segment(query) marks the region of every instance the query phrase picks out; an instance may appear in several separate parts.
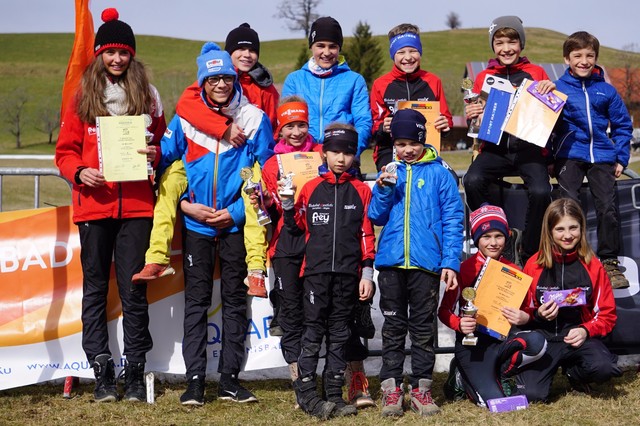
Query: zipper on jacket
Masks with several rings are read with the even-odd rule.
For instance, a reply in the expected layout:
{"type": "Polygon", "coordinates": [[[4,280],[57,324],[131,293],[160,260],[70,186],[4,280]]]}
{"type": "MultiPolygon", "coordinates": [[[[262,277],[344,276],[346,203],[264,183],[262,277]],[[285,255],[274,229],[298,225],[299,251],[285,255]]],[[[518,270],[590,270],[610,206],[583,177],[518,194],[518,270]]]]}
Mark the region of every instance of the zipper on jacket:
{"type": "Polygon", "coordinates": [[[118,183],[118,219],[122,219],[122,212],[123,208],[122,203],[122,183],[118,183]]]}
{"type": "Polygon", "coordinates": [[[333,230],[332,253],[332,271],[335,272],[336,243],[337,225],[338,219],[337,214],[338,216],[337,200],[338,202],[338,183],[336,177],[336,183],[334,186],[334,223],[333,230]]]}
{"type": "Polygon", "coordinates": [[[409,82],[408,76],[405,76],[405,83],[407,94],[407,101],[411,100],[411,96],[409,82]]]}
{"type": "Polygon", "coordinates": [[[406,164],[406,171],[407,175],[405,189],[406,187],[405,203],[404,210],[405,208],[404,217],[404,264],[405,268],[410,268],[410,242],[409,219],[409,212],[411,200],[412,174],[412,168],[410,164],[406,164]]]}
{"type": "Polygon", "coordinates": [[[324,89],[325,79],[321,77],[321,84],[319,102],[319,114],[320,116],[319,121],[318,138],[319,140],[322,136],[322,139],[324,139],[324,135],[323,114],[323,101],[324,89]]]}
{"type": "Polygon", "coordinates": [[[589,128],[589,135],[590,139],[589,148],[590,162],[595,163],[593,151],[593,128],[590,110],[590,102],[588,92],[584,81],[582,81],[582,89],[584,93],[585,97],[585,107],[587,115],[587,119],[589,128]]]}

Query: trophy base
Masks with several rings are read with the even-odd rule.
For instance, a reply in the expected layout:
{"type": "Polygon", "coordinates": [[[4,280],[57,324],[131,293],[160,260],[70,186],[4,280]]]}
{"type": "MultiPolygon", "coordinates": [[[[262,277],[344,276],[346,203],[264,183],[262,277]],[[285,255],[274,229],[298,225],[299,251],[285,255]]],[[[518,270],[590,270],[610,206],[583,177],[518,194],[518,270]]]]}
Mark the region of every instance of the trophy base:
{"type": "Polygon", "coordinates": [[[271,220],[269,216],[267,215],[263,216],[258,216],[258,221],[259,225],[264,226],[265,226],[271,223],[271,220]]]}
{"type": "Polygon", "coordinates": [[[295,195],[295,192],[291,189],[285,189],[287,190],[282,190],[277,193],[281,196],[287,197],[291,197],[295,195]]]}
{"type": "Polygon", "coordinates": [[[469,346],[475,346],[477,345],[478,337],[474,336],[465,336],[462,340],[462,345],[469,346]]]}
{"type": "Polygon", "coordinates": [[[385,178],[381,180],[388,185],[396,185],[397,183],[397,179],[395,178],[385,178]]]}

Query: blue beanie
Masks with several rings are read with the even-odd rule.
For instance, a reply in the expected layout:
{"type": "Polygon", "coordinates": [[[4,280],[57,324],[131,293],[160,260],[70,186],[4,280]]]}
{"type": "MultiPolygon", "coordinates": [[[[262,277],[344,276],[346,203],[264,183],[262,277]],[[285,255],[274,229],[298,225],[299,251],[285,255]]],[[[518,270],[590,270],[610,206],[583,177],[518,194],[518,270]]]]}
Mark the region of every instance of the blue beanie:
{"type": "Polygon", "coordinates": [[[212,42],[206,42],[202,47],[200,56],[197,57],[196,61],[198,69],[197,76],[199,86],[203,85],[205,79],[210,76],[221,75],[232,75],[237,78],[237,73],[231,59],[229,53],[220,49],[218,45],[212,42]]]}
{"type": "Polygon", "coordinates": [[[424,144],[426,141],[426,119],[423,114],[413,109],[401,109],[396,111],[392,119],[390,127],[391,132],[391,136],[394,141],[397,139],[409,139],[424,144]]]}

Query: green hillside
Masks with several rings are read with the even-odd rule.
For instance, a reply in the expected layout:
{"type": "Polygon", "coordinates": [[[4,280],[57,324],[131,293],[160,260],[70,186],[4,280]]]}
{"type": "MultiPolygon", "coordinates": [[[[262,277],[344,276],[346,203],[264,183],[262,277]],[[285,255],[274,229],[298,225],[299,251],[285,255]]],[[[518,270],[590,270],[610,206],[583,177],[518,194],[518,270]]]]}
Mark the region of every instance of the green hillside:
{"type": "MultiPolygon", "coordinates": [[[[60,93],[73,41],[73,34],[0,34],[0,44],[4,53],[0,56],[0,104],[7,105],[20,92],[26,94],[26,99],[21,150],[15,150],[15,138],[9,131],[10,126],[6,121],[6,113],[3,107],[3,119],[0,123],[0,153],[52,153],[54,146],[47,144],[47,135],[37,130],[41,108],[57,109],[60,101],[60,93]]],[[[462,104],[459,86],[466,63],[470,61],[487,61],[491,56],[485,29],[464,29],[422,33],[423,67],[439,75],[443,79],[448,102],[454,114],[461,114],[462,104]]],[[[203,42],[152,36],[137,36],[137,57],[149,67],[153,84],[158,88],[162,97],[168,120],[173,115],[174,105],[182,90],[194,80],[196,71],[195,59],[203,42]]],[[[279,88],[288,73],[293,71],[297,56],[306,41],[300,39],[262,42],[260,61],[271,70],[279,88]]],[[[525,55],[534,62],[562,62],[561,49],[565,34],[536,28],[528,28],[525,55]]],[[[621,66],[620,50],[601,48],[600,63],[607,67],[621,66]]],[[[386,61],[385,72],[391,67],[387,54],[388,42],[385,36],[378,36],[386,61]]]]}

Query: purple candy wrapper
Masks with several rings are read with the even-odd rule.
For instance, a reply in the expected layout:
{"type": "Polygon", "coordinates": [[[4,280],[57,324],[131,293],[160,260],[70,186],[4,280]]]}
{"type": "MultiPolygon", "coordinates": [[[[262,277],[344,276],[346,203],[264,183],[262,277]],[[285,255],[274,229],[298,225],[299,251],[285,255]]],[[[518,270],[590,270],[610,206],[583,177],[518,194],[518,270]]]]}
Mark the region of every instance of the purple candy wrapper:
{"type": "Polygon", "coordinates": [[[555,301],[559,307],[572,307],[581,306],[586,304],[586,300],[585,293],[581,288],[577,288],[573,289],[566,290],[548,291],[544,291],[543,296],[544,303],[545,303],[551,300],[555,301]]]}
{"type": "Polygon", "coordinates": [[[494,413],[503,412],[526,409],[528,406],[528,401],[526,396],[522,395],[510,396],[512,397],[496,398],[487,400],[487,404],[489,411],[494,413]]]}
{"type": "Polygon", "coordinates": [[[529,85],[527,91],[555,112],[561,109],[564,105],[565,101],[552,92],[543,95],[537,92],[538,81],[534,81],[533,83],[529,85]]]}

